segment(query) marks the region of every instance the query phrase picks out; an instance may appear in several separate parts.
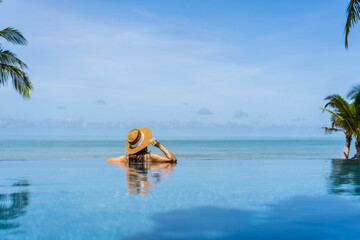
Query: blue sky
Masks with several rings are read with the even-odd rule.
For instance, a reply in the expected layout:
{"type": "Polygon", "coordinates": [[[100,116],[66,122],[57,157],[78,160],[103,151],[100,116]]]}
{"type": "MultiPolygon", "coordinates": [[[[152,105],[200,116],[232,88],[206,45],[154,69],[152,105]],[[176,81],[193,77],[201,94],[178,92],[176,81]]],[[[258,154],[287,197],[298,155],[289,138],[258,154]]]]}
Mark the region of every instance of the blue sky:
{"type": "Polygon", "coordinates": [[[4,45],[17,53],[29,66],[29,73],[35,89],[31,101],[24,101],[10,86],[0,89],[0,134],[49,134],[122,135],[134,127],[149,126],[162,136],[324,136],[320,128],[329,124],[329,115],[322,113],[320,109],[324,104],[323,98],[334,93],[345,95],[353,85],[359,82],[358,63],[360,52],[360,25],[351,31],[349,51],[345,51],[343,29],[345,21],[345,12],[348,1],[285,1],[217,1],[213,0],[193,1],[102,1],[4,0],[0,7],[1,28],[13,26],[21,30],[30,42],[27,47],[4,45]]]}

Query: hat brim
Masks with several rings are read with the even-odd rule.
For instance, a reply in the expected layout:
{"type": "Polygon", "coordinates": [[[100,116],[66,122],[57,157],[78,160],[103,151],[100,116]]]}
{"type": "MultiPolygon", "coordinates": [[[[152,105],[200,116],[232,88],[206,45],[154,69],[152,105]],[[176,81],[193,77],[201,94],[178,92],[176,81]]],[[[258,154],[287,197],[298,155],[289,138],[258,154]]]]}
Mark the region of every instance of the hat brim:
{"type": "Polygon", "coordinates": [[[126,150],[128,154],[134,154],[138,152],[146,147],[150,144],[150,140],[152,139],[152,134],[150,129],[145,127],[137,129],[144,135],[144,139],[142,143],[138,146],[134,148],[131,148],[129,142],[126,142],[126,150]]]}

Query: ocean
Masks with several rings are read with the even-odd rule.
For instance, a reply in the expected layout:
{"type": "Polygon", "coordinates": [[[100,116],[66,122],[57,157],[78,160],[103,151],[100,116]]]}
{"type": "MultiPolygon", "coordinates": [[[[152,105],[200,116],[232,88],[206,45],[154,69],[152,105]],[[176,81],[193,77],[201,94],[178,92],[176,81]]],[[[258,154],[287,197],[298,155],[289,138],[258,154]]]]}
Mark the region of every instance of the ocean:
{"type": "MultiPolygon", "coordinates": [[[[178,140],[170,139],[160,140],[162,144],[172,151],[179,160],[198,159],[206,160],[209,159],[215,159],[219,160],[226,159],[311,159],[331,159],[340,157],[345,143],[345,139],[337,138],[320,138],[316,139],[298,138],[250,138],[246,139],[186,139],[178,140]]],[[[125,154],[125,141],[121,139],[103,138],[99,139],[93,138],[77,138],[63,137],[59,138],[49,137],[0,137],[0,160],[104,160],[108,158],[125,154]]],[[[161,152],[150,144],[149,150],[160,154],[161,152]]],[[[351,152],[354,155],[354,146],[351,152]]]]}

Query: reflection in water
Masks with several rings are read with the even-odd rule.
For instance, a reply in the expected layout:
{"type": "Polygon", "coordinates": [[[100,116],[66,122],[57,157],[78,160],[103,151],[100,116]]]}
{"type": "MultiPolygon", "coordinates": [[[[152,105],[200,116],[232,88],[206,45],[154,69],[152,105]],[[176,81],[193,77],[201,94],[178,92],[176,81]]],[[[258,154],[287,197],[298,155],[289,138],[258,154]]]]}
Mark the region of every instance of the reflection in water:
{"type": "Polygon", "coordinates": [[[25,214],[25,209],[28,204],[29,206],[29,193],[27,187],[31,184],[26,180],[20,180],[12,185],[17,191],[10,194],[0,194],[0,230],[16,228],[19,227],[19,223],[13,222],[13,220],[25,214]]]}
{"type": "Polygon", "coordinates": [[[150,163],[146,167],[143,163],[131,164],[127,164],[126,175],[127,184],[128,190],[130,194],[147,194],[151,193],[151,189],[152,185],[160,182],[167,179],[169,174],[172,170],[176,163],[171,163],[156,162],[150,163]]]}
{"type": "Polygon", "coordinates": [[[176,163],[172,162],[149,162],[147,167],[144,163],[141,162],[137,163],[118,163],[119,166],[126,168],[126,173],[127,187],[130,194],[151,194],[151,187],[155,184],[168,179],[168,176],[172,170],[176,163]]]}
{"type": "Polygon", "coordinates": [[[328,179],[329,179],[328,183],[329,191],[334,194],[343,194],[360,195],[360,160],[354,160],[348,159],[350,160],[332,160],[332,170],[330,175],[328,179]]]}

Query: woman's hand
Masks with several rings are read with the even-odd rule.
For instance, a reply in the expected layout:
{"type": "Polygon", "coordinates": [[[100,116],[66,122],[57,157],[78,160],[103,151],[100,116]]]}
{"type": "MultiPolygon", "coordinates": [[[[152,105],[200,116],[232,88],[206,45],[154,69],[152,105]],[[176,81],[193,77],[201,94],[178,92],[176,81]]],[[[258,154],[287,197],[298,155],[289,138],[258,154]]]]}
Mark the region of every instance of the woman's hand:
{"type": "Polygon", "coordinates": [[[168,150],[162,145],[161,144],[159,141],[154,138],[150,140],[150,143],[156,147],[158,147],[166,156],[166,157],[159,155],[155,153],[150,153],[151,159],[155,161],[177,161],[176,157],[168,150]]]}
{"type": "Polygon", "coordinates": [[[159,148],[161,144],[157,139],[154,138],[150,140],[151,144],[154,146],[159,148]]]}

